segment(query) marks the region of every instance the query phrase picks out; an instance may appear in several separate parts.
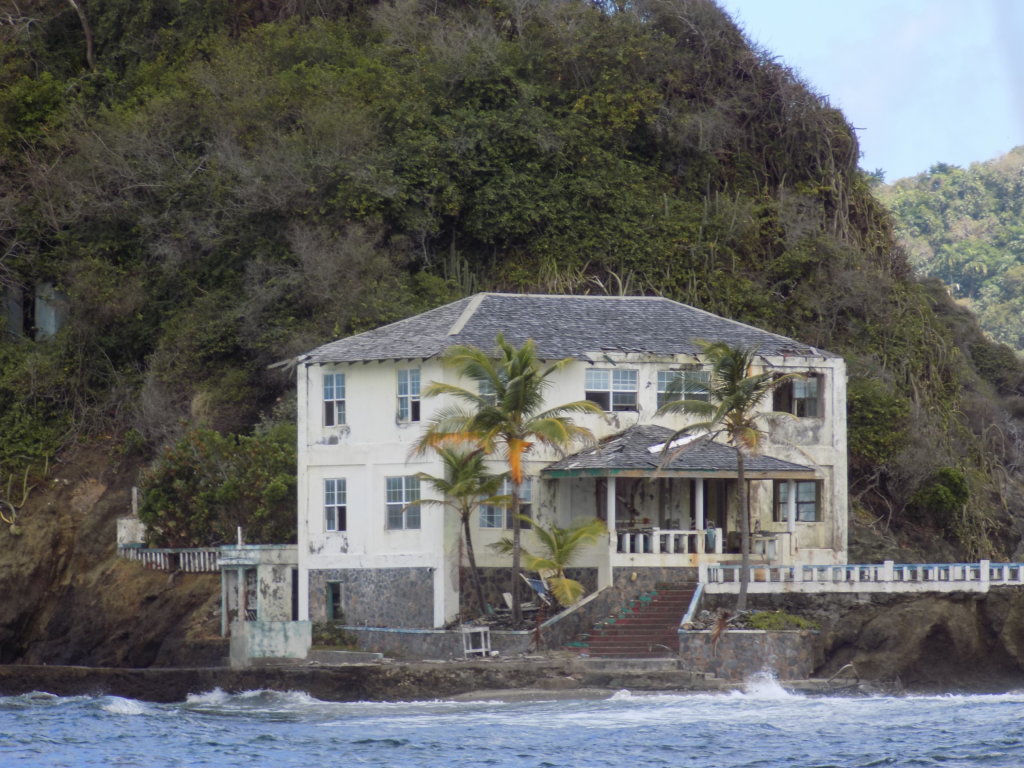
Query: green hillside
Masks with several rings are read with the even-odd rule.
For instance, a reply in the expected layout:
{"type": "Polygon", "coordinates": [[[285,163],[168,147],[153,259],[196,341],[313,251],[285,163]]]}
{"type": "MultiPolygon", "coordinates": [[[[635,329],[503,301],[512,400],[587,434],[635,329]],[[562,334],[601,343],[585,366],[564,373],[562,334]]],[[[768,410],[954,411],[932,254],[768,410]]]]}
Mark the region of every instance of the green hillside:
{"type": "Polygon", "coordinates": [[[926,173],[880,188],[880,197],[893,211],[899,236],[915,269],[944,282],[953,295],[977,314],[980,324],[993,338],[1018,350],[1024,350],[1024,146],[994,160],[973,164],[967,169],[938,163],[926,173]]]}
{"type": "MultiPolygon", "coordinates": [[[[938,284],[918,284],[858,163],[858,143],[844,116],[766,52],[754,48],[711,0],[652,0],[607,4],[571,0],[434,2],[345,0],[182,3],[177,0],[91,0],[86,4],[44,0],[0,27],[0,279],[9,297],[52,285],[69,298],[68,322],[53,339],[32,331],[4,334],[0,349],[0,490],[41,476],[59,446],[114,433],[124,454],[170,472],[216,446],[225,473],[240,464],[232,450],[268,456],[264,512],[287,514],[287,482],[279,476],[281,426],[294,414],[287,369],[268,366],[337,336],[375,327],[478,290],[660,294],[835,350],[849,359],[854,557],[1010,557],[1019,544],[1021,365],[1003,348],[992,345],[938,284]],[[249,435],[274,445],[267,451],[240,438],[249,435]]],[[[209,487],[180,491],[200,515],[219,505],[239,509],[253,484],[233,476],[234,497],[212,499],[209,487]]]]}

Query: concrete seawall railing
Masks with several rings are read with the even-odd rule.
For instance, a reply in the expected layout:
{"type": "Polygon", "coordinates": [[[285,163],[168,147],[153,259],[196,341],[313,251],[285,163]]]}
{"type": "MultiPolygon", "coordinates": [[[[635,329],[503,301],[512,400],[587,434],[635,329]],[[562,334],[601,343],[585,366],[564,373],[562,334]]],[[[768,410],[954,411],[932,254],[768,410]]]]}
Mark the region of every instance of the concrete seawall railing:
{"type": "Polygon", "coordinates": [[[144,567],[156,570],[169,571],[181,571],[189,573],[215,573],[219,571],[218,563],[220,548],[166,548],[162,549],[135,547],[118,547],[118,555],[126,559],[142,563],[144,567]]]}
{"type": "MultiPolygon", "coordinates": [[[[748,590],[751,594],[782,593],[790,592],[801,593],[886,592],[900,593],[966,591],[984,593],[994,586],[1015,585],[1024,587],[1024,563],[995,563],[984,560],[977,563],[899,564],[889,561],[879,564],[819,565],[751,565],[748,590]]],[[[734,593],[739,592],[741,565],[701,565],[699,578],[708,593],[734,593]]]]}

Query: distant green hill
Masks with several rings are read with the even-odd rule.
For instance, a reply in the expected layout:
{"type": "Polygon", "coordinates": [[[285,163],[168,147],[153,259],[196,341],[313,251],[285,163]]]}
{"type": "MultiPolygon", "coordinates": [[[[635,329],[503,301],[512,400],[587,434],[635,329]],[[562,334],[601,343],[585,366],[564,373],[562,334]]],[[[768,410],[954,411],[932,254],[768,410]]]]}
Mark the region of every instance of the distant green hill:
{"type": "Polygon", "coordinates": [[[1019,147],[1006,155],[987,162],[972,164],[968,169],[942,164],[934,165],[928,172],[879,188],[879,196],[894,212],[899,237],[906,249],[912,265],[922,274],[939,278],[954,295],[977,314],[981,325],[994,339],[1024,351],[1024,147],[1019,147]]]}
{"type": "MultiPolygon", "coordinates": [[[[640,2],[345,0],[180,3],[175,0],[101,0],[77,4],[44,0],[0,24],[0,275],[9,325],[0,347],[0,489],[30,485],[59,445],[101,434],[116,434],[124,455],[175,471],[167,462],[193,444],[242,447],[195,430],[205,425],[227,435],[270,436],[295,407],[286,368],[267,366],[335,337],[375,327],[478,290],[660,294],[840,352],[849,360],[851,479],[857,556],[1010,556],[1019,543],[1020,467],[1021,368],[934,284],[919,284],[896,242],[890,219],[857,166],[858,143],[844,116],[768,53],[752,48],[729,18],[711,0],[644,0],[640,2]],[[52,288],[68,298],[68,321],[53,339],[33,331],[27,306],[52,288]]],[[[280,478],[273,504],[286,507],[288,482],[280,478]]],[[[234,476],[235,489],[262,493],[234,476]]]]}

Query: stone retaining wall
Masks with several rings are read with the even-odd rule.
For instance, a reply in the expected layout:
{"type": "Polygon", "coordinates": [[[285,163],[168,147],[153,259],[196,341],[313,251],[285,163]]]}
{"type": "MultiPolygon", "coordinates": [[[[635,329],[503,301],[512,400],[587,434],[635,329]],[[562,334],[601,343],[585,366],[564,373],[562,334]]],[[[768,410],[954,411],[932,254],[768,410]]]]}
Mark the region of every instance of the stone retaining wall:
{"type": "Polygon", "coordinates": [[[716,644],[712,640],[712,632],[706,631],[680,631],[680,667],[686,671],[713,675],[718,678],[730,681],[739,681],[765,673],[771,673],[780,680],[802,680],[810,678],[816,666],[818,633],[806,630],[794,631],[733,630],[723,632],[716,644]]]}
{"type": "MultiPolygon", "coordinates": [[[[459,659],[464,657],[462,633],[458,631],[423,629],[400,629],[372,627],[345,626],[344,631],[356,638],[359,649],[383,653],[392,658],[406,660],[438,660],[459,659]]],[[[530,651],[534,633],[530,631],[491,631],[491,649],[503,656],[520,655],[530,651]]]]}

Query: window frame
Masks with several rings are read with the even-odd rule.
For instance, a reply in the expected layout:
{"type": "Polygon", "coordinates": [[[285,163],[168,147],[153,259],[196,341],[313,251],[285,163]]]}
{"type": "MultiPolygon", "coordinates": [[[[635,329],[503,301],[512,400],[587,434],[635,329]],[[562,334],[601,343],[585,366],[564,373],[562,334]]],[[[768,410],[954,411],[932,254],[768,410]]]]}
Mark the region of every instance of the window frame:
{"type": "Polygon", "coordinates": [[[775,388],[773,395],[773,411],[788,413],[798,418],[823,418],[824,406],[823,398],[824,386],[824,375],[817,373],[802,374],[803,378],[797,378],[789,380],[775,388]]]}
{"type": "Polygon", "coordinates": [[[324,427],[342,426],[346,425],[346,388],[345,373],[325,373],[322,378],[323,422],[324,427]],[[340,397],[337,395],[340,388],[340,397]]]}
{"type": "Polygon", "coordinates": [[[699,366],[691,368],[664,369],[657,371],[657,408],[663,407],[666,403],[684,399],[706,401],[710,401],[710,371],[699,366]],[[673,382],[682,379],[678,390],[673,389],[673,382]],[[669,394],[680,396],[669,400],[669,394]]]}
{"type": "MultiPolygon", "coordinates": [[[[478,509],[478,527],[487,530],[511,530],[513,521],[511,502],[508,506],[499,505],[481,504],[478,509]]],[[[532,476],[525,476],[520,487],[520,514],[533,519],[533,480],[532,476]]],[[[510,496],[512,492],[512,482],[506,477],[497,495],[502,496],[510,496]]],[[[531,524],[521,520],[521,530],[528,530],[532,528],[531,524]]]]}
{"type": "Polygon", "coordinates": [[[342,608],[344,595],[343,582],[331,580],[326,582],[325,589],[325,607],[326,619],[329,621],[337,621],[343,619],[344,613],[342,608]]]}
{"type": "Polygon", "coordinates": [[[585,372],[584,391],[584,399],[595,403],[606,412],[639,412],[639,370],[628,368],[587,368],[585,372]],[[631,382],[623,383],[621,379],[631,379],[631,382]],[[598,377],[602,377],[605,381],[598,381],[598,377]],[[631,395],[631,398],[622,398],[626,395],[631,395]]]}
{"type": "Polygon", "coordinates": [[[479,397],[491,406],[497,406],[497,391],[491,381],[484,379],[478,380],[477,392],[479,397]]]}
{"type": "Polygon", "coordinates": [[[396,373],[397,421],[404,423],[418,423],[421,419],[421,371],[420,367],[398,369],[396,373]]]}
{"type": "Polygon", "coordinates": [[[385,478],[385,505],[386,509],[385,526],[387,530],[420,530],[422,526],[422,519],[420,505],[412,503],[421,501],[420,478],[414,474],[403,476],[389,476],[385,478]]]}
{"type": "Polygon", "coordinates": [[[323,483],[323,494],[324,524],[326,532],[347,532],[347,485],[346,478],[324,478],[323,483]],[[338,500],[339,488],[341,500],[338,500]]]}
{"type": "Polygon", "coordinates": [[[797,496],[795,522],[800,523],[819,523],[823,521],[822,509],[823,483],[820,479],[813,480],[773,480],[773,522],[788,523],[788,485],[790,481],[795,484],[797,496]],[[812,486],[814,487],[814,500],[801,499],[801,487],[812,486]],[[808,519],[805,512],[809,505],[813,512],[813,517],[808,519]]]}

